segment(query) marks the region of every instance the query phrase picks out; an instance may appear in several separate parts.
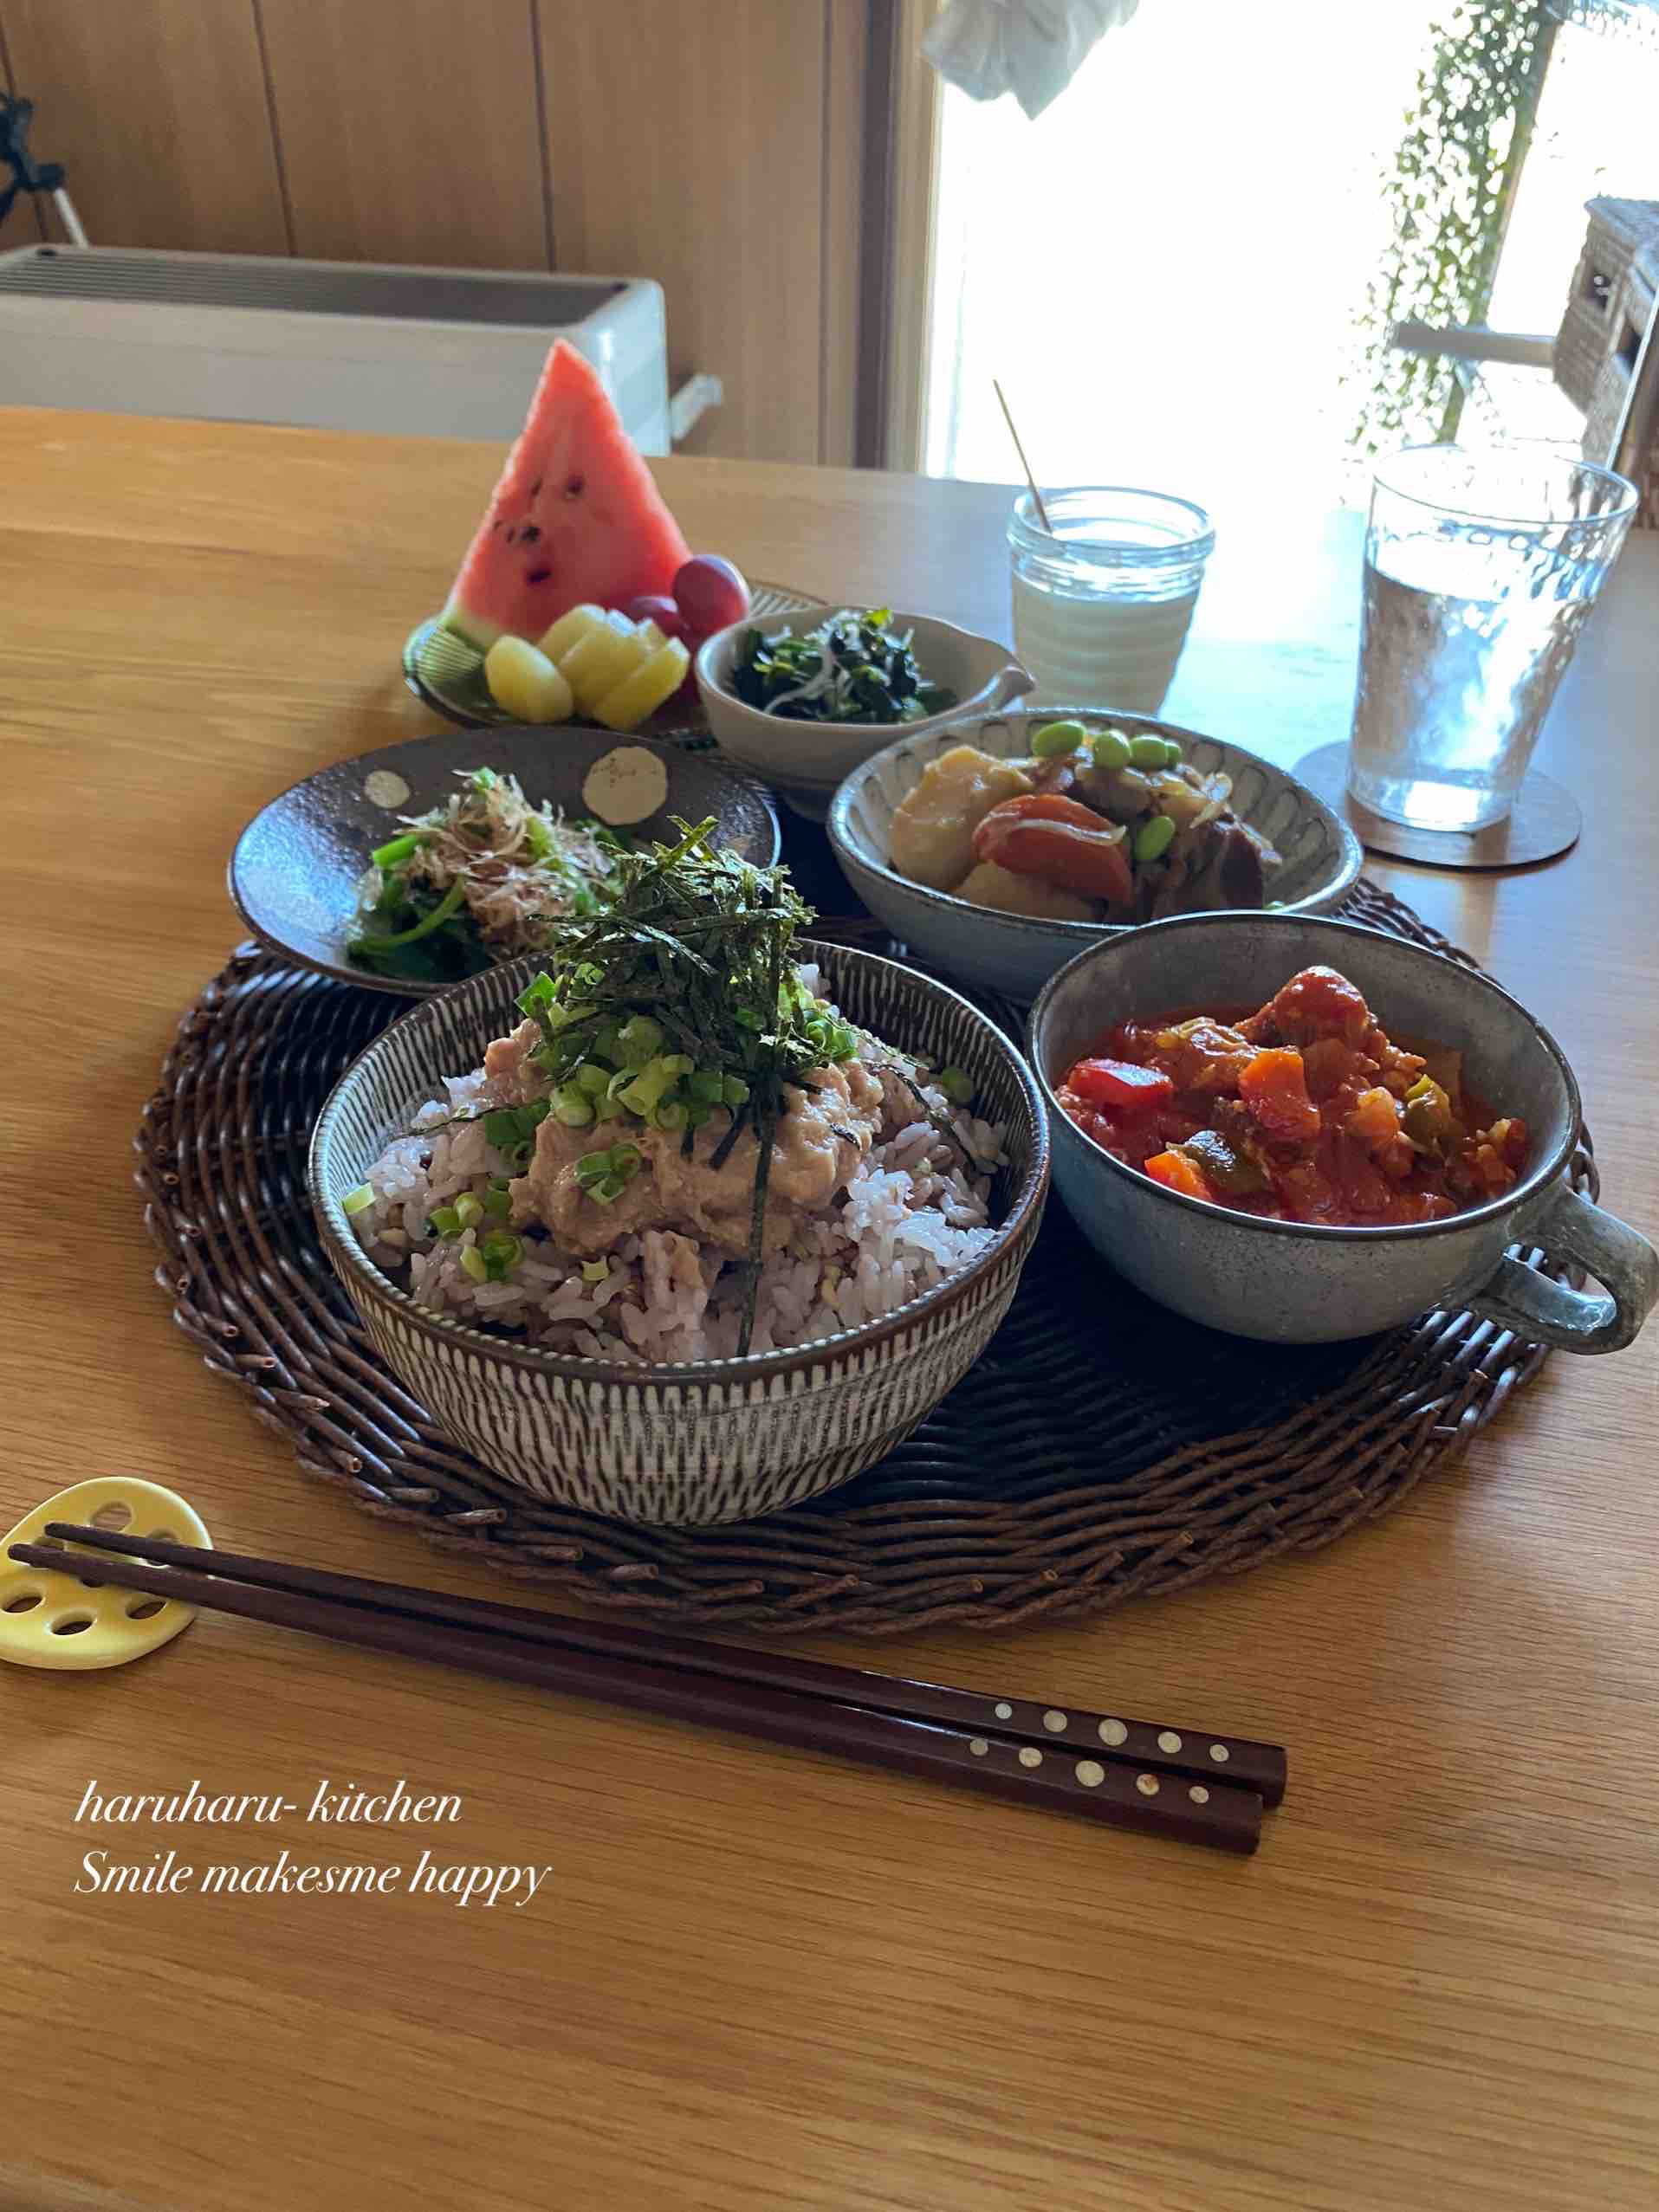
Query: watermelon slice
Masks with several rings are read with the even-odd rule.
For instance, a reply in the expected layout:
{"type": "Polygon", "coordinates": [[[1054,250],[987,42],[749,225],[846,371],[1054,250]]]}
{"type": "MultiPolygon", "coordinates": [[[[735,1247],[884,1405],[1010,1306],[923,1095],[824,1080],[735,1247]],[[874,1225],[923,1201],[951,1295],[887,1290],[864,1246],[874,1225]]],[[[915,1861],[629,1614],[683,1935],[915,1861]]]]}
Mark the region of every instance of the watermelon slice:
{"type": "Polygon", "coordinates": [[[612,609],[641,594],[667,594],[690,550],[591,364],[561,339],[548,353],[523,430],[513,449],[444,610],[444,624],[485,650],[504,632],[536,640],[561,615],[584,600],[612,609]]]}

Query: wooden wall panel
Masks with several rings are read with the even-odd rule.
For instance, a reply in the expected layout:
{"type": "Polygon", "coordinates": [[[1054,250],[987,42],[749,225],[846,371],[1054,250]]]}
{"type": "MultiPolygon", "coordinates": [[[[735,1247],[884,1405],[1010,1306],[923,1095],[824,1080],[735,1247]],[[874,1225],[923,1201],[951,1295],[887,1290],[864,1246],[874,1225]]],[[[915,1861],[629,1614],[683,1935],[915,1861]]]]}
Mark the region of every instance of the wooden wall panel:
{"type": "Polygon", "coordinates": [[[100,245],[162,246],[282,254],[288,244],[252,0],[5,0],[6,40],[18,87],[37,101],[36,146],[66,165],[72,197],[91,242],[100,245]]]}
{"type": "Polygon", "coordinates": [[[529,0],[258,0],[296,252],[304,256],[509,268],[550,267],[545,162],[529,0]]]}
{"type": "Polygon", "coordinates": [[[820,320],[822,356],[818,460],[828,465],[852,465],[859,457],[857,410],[863,302],[863,210],[865,184],[865,106],[872,29],[870,0],[826,0],[824,77],[824,202],[820,320]]]}
{"type": "Polygon", "coordinates": [[[726,401],[690,450],[762,458],[815,460],[820,443],[821,273],[824,199],[826,0],[722,0],[717,10],[697,0],[539,0],[557,263],[567,270],[654,276],[666,290],[671,381],[703,369],[723,378],[726,401]]]}

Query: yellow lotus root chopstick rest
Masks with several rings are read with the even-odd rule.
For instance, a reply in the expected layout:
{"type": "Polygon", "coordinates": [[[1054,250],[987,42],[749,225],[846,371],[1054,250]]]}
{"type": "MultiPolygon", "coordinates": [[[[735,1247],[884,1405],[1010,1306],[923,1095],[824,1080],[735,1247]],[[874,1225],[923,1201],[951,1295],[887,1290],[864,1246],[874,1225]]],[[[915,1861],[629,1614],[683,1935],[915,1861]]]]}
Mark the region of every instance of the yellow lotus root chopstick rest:
{"type": "Polygon", "coordinates": [[[0,1660],[37,1668],[81,1671],[113,1667],[143,1656],[171,1640],[195,1618],[195,1607],[175,1601],[163,1601],[96,1581],[94,1552],[63,1544],[66,1571],[60,1573],[24,1566],[9,1556],[13,1544],[57,1544],[43,1533],[49,1522],[67,1522],[209,1548],[212,1540],[199,1517],[185,1500],[167,1488],[134,1477],[116,1475],[93,1478],[64,1490],[34,1509],[0,1543],[0,1660]],[[85,1581],[74,1568],[82,1562],[93,1571],[85,1581]]]}

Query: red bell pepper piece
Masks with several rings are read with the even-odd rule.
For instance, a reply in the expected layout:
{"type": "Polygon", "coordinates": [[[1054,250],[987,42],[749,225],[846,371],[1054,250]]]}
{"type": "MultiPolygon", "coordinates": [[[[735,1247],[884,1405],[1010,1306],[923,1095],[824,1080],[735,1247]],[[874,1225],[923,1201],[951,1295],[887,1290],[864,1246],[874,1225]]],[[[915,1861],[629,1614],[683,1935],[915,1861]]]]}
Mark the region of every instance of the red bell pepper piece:
{"type": "Polygon", "coordinates": [[[1069,1088],[1093,1105],[1120,1107],[1146,1107],[1173,1098],[1176,1088],[1170,1076],[1159,1070],[1115,1058],[1098,1057],[1079,1061],[1066,1078],[1069,1088]]]}

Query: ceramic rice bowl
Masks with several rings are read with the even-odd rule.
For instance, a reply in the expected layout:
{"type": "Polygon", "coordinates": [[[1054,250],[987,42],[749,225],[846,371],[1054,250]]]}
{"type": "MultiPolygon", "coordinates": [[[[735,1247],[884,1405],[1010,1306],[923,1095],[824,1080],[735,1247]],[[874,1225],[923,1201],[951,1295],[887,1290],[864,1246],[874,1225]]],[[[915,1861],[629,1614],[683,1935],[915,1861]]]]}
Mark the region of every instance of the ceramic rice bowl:
{"type": "Polygon", "coordinates": [[[447,1076],[476,1068],[488,1043],[516,1024],[515,996],[537,968],[534,960],[490,971],[430,1000],[379,1037],[341,1077],[314,1130],[307,1181],[326,1250],[378,1353],[456,1445],[537,1497],[627,1521],[689,1525],[742,1520],[777,1510],[846,1482],[904,1439],[980,1357],[1008,1311],[1040,1221],[1049,1177],[1047,1116],[1027,1066],[999,1028],[952,991],[896,963],[846,948],[802,942],[798,956],[820,964],[824,990],[852,1021],[936,1067],[962,1066],[976,1082],[975,1114],[1005,1127],[1006,1165],[995,1172],[991,1199],[992,1237],[979,1255],[926,1293],[865,1326],[803,1346],[729,1360],[647,1367],[561,1355],[527,1345],[420,1306],[366,1257],[340,1203],[447,1076]]]}

